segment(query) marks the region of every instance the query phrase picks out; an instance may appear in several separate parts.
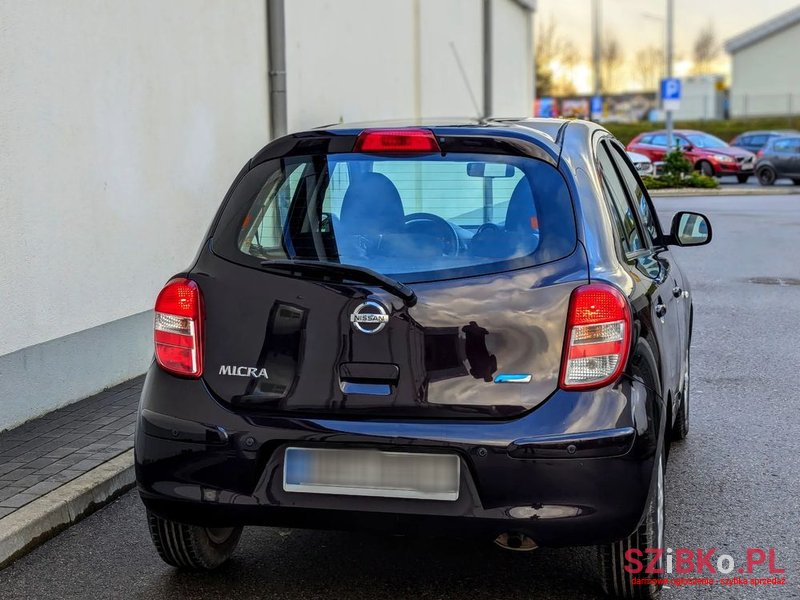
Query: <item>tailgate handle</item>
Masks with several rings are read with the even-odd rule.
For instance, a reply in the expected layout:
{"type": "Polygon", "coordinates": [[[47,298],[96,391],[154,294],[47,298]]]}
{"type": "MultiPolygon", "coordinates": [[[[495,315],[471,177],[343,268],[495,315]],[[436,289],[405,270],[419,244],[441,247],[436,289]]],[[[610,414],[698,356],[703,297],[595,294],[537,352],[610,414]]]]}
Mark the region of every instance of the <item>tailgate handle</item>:
{"type": "Polygon", "coordinates": [[[374,363],[350,362],[348,363],[342,363],[339,368],[339,374],[341,382],[364,383],[373,384],[377,383],[392,384],[396,384],[399,378],[399,369],[398,365],[387,363],[374,363]]]}
{"type": "Polygon", "coordinates": [[[386,396],[391,395],[391,386],[397,383],[399,378],[399,366],[389,363],[367,363],[352,362],[341,364],[339,368],[340,384],[343,393],[353,395],[373,395],[386,396]]]}

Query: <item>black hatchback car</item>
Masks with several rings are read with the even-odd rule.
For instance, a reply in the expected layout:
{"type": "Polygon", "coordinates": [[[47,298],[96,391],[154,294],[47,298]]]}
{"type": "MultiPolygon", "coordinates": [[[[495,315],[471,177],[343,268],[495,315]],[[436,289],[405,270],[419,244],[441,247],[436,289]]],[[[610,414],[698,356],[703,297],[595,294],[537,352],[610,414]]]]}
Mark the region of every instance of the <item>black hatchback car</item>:
{"type": "Polygon", "coordinates": [[[793,130],[759,130],[757,131],[748,131],[738,135],[730,142],[730,145],[742,148],[754,153],[764,148],[772,140],[787,135],[800,135],[800,132],[793,130]]]}
{"type": "Polygon", "coordinates": [[[763,185],[773,185],[779,178],[790,178],[795,185],[800,185],[800,133],[792,136],[781,137],[770,140],[764,148],[758,152],[755,171],[759,182],[763,185]]]}
{"type": "Polygon", "coordinates": [[[272,142],[247,163],[226,195],[193,264],[166,284],[155,305],[155,359],[144,384],[135,443],[137,481],[157,551],[168,564],[193,569],[216,568],[232,554],[245,524],[484,537],[507,549],[526,550],[540,546],[597,545],[605,591],[625,598],[657,596],[657,584],[636,585],[632,560],[663,544],[665,463],[670,442],[687,435],[692,307],[689,286],[669,248],[710,242],[712,230],[702,214],[679,212],[665,232],[623,147],[604,129],[588,122],[532,119],[409,126],[337,126],[290,135],[272,142]]]}

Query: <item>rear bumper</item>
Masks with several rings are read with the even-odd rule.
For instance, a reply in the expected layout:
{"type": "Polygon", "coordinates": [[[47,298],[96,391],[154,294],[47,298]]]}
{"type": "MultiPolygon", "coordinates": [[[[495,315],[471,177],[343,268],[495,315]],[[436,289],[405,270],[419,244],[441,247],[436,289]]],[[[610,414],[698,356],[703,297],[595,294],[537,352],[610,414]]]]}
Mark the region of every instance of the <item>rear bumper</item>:
{"type": "Polygon", "coordinates": [[[234,414],[214,399],[201,381],[181,380],[152,367],[145,384],[136,435],[136,474],[141,497],[149,509],[168,519],[203,525],[265,525],[327,529],[349,529],[491,537],[507,531],[522,531],[542,545],[552,546],[602,543],[626,537],[640,522],[650,491],[662,411],[660,406],[648,406],[647,395],[641,385],[624,379],[615,387],[587,393],[558,392],[537,409],[512,421],[382,421],[315,419],[234,414]],[[462,477],[458,501],[442,501],[358,497],[285,492],[282,487],[284,450],[288,445],[373,448],[396,451],[454,453],[460,457],[462,477]]]}

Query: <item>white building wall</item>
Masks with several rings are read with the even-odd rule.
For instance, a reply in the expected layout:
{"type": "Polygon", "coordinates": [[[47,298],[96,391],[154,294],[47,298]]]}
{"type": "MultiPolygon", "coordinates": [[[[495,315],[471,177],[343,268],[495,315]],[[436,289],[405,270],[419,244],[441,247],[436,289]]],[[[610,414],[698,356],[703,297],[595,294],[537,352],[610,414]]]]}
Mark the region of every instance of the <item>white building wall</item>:
{"type": "Polygon", "coordinates": [[[479,117],[482,113],[483,91],[483,47],[482,43],[483,27],[482,0],[421,0],[421,93],[422,115],[429,117],[479,117]],[[464,72],[459,69],[459,61],[464,72]]]}
{"type": "MultiPolygon", "coordinates": [[[[239,0],[235,3],[204,0],[52,0],[46,3],[0,0],[0,211],[3,229],[0,238],[0,430],[144,372],[152,354],[151,308],[158,291],[169,276],[188,266],[229,184],[246,160],[269,140],[266,0],[239,0]]],[[[294,131],[333,122],[423,117],[478,116],[483,110],[482,0],[286,0],[288,129],[294,131]]],[[[494,115],[525,115],[531,110],[530,15],[513,0],[494,0],[494,115]]]]}
{"type": "MultiPolygon", "coordinates": [[[[288,130],[301,130],[330,123],[441,117],[479,117],[483,111],[483,0],[290,0],[286,5],[288,130]]],[[[532,110],[532,63],[530,29],[530,13],[513,0],[493,0],[494,57],[493,62],[493,114],[497,116],[529,116],[532,110]]]]}
{"type": "Polygon", "coordinates": [[[264,0],[239,0],[234,11],[228,3],[187,0],[152,0],[16,2],[0,1],[0,215],[0,429],[144,372],[152,354],[148,309],[168,276],[188,266],[226,189],[247,158],[262,146],[268,135],[264,0]],[[65,344],[45,345],[58,338],[86,331],[93,333],[65,344]],[[64,362],[80,349],[82,362],[64,362]]]}
{"type": "Polygon", "coordinates": [[[731,116],[781,115],[800,112],[800,69],[795,67],[800,47],[800,23],[763,39],[732,54],[731,116]]]}
{"type": "Polygon", "coordinates": [[[412,0],[288,0],[285,5],[285,12],[288,128],[290,132],[342,121],[385,119],[410,116],[414,96],[412,51],[415,43],[411,36],[413,17],[412,0]]]}
{"type": "Polygon", "coordinates": [[[687,120],[720,119],[724,117],[723,75],[700,75],[681,78],[681,91],[680,108],[672,114],[676,120],[687,120]]]}
{"type": "Polygon", "coordinates": [[[531,13],[516,2],[509,0],[493,0],[493,42],[492,115],[500,117],[524,117],[533,115],[533,77],[532,30],[531,13]]]}

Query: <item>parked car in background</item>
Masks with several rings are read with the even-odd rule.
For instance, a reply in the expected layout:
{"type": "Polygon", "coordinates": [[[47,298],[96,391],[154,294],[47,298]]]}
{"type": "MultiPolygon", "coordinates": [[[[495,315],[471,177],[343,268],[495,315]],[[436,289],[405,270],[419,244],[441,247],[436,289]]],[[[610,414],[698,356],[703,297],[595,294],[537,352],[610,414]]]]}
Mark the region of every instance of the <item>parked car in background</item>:
{"type": "Polygon", "coordinates": [[[641,177],[646,175],[651,176],[655,174],[655,169],[652,161],[645,155],[634,152],[627,152],[628,156],[636,169],[637,172],[641,177]]]}
{"type": "Polygon", "coordinates": [[[769,141],[764,149],[759,150],[756,166],[756,174],[759,182],[763,185],[773,185],[778,178],[790,178],[796,185],[800,185],[800,133],[790,137],[777,137],[769,141]]]}
{"type": "MultiPolygon", "coordinates": [[[[755,156],[752,152],[733,146],[718,138],[705,132],[693,130],[674,130],[673,135],[675,145],[680,148],[692,163],[695,169],[708,176],[734,175],[740,183],[745,183],[754,170],[755,156]]],[[[646,155],[653,161],[662,161],[669,150],[666,130],[641,133],[626,146],[628,151],[646,155]]]]}
{"type": "Polygon", "coordinates": [[[788,135],[800,135],[799,131],[787,129],[788,130],[762,130],[745,132],[737,136],[730,142],[731,146],[738,147],[756,153],[767,145],[768,142],[776,138],[788,135]]]}

